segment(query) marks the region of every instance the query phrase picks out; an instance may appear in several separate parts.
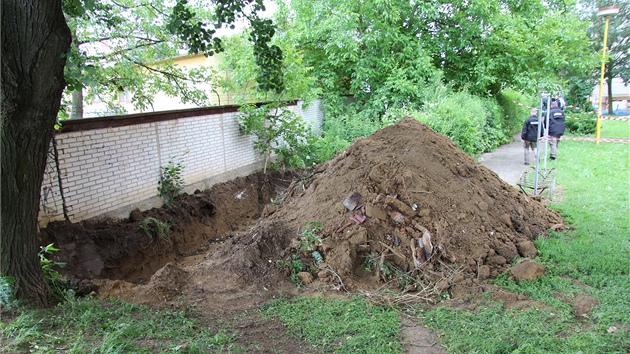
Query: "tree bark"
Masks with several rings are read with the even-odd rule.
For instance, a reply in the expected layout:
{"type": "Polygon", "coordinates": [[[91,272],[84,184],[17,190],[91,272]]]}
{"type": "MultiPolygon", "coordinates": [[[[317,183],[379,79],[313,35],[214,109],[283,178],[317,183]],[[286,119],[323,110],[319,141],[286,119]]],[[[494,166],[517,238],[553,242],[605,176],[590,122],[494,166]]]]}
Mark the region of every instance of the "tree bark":
{"type": "Polygon", "coordinates": [[[48,150],[60,104],[61,95],[65,85],[64,76],[65,59],[63,54],[68,51],[71,40],[70,31],[65,21],[60,1],[42,0],[17,1],[2,0],[2,51],[1,156],[1,200],[0,275],[13,278],[13,289],[17,299],[29,301],[44,305],[48,303],[50,291],[44,279],[38,255],[37,227],[41,188],[48,150]]]}
{"type": "Polygon", "coordinates": [[[72,106],[71,110],[70,119],[83,119],[84,109],[83,102],[84,104],[84,98],[82,89],[79,89],[79,90],[72,92],[72,106]]]}
{"type": "MultiPolygon", "coordinates": [[[[71,108],[70,119],[82,119],[84,114],[84,99],[83,90],[84,89],[80,88],[72,92],[72,104],[71,108]]],[[[75,22],[74,28],[71,32],[72,38],[71,47],[72,45],[72,51],[76,51],[78,54],[78,40],[76,34],[76,24],[75,22]]],[[[65,16],[66,23],[70,23],[71,19],[65,16]]]]}
{"type": "Polygon", "coordinates": [[[613,105],[614,102],[613,97],[613,82],[612,73],[609,69],[607,74],[608,74],[606,78],[607,85],[608,105],[608,111],[610,115],[613,115],[614,108],[613,105]]]}

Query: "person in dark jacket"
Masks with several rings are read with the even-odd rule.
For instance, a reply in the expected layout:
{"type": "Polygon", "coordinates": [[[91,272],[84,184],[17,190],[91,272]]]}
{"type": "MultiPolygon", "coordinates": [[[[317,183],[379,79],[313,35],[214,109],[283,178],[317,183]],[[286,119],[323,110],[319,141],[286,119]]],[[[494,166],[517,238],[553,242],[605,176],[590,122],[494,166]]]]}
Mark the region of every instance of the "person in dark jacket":
{"type": "Polygon", "coordinates": [[[550,146],[550,159],[555,160],[558,156],[558,144],[561,137],[565,131],[565,116],[563,110],[559,106],[557,101],[552,101],[550,105],[549,116],[549,130],[548,130],[550,146]]]}
{"type": "MultiPolygon", "coordinates": [[[[539,122],[536,108],[532,108],[530,112],[531,115],[525,120],[521,134],[521,138],[523,142],[524,150],[524,164],[529,166],[529,160],[530,150],[535,153],[537,145],[538,133],[538,128],[539,122]]],[[[542,134],[542,128],[541,131],[542,134]]]]}
{"type": "Polygon", "coordinates": [[[566,102],[563,96],[559,95],[556,98],[557,103],[558,101],[558,107],[563,111],[564,111],[566,106],[566,102]]]}

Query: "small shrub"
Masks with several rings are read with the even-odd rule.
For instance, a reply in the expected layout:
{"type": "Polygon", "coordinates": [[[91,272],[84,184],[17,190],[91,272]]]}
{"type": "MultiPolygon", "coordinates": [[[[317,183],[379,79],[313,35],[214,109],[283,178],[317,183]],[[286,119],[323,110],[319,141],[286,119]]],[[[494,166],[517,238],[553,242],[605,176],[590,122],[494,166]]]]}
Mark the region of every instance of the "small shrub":
{"type": "Polygon", "coordinates": [[[571,113],[567,112],[566,115],[572,118],[565,118],[565,124],[566,132],[577,135],[583,135],[594,134],[596,131],[596,113],[571,113]]]}
{"type": "Polygon", "coordinates": [[[14,296],[12,283],[13,285],[14,279],[11,277],[0,277],[0,305],[9,308],[15,307],[17,305],[16,300],[14,296]]]}
{"type": "Polygon", "coordinates": [[[338,152],[348,147],[352,142],[332,134],[325,134],[319,137],[314,137],[309,143],[310,148],[309,155],[310,160],[316,164],[330,160],[338,152]]]}
{"type": "Polygon", "coordinates": [[[139,228],[144,231],[146,235],[150,237],[152,241],[159,242],[165,241],[169,238],[171,231],[169,223],[161,221],[153,217],[148,217],[143,220],[139,222],[139,228]]]}
{"type": "Polygon", "coordinates": [[[308,222],[305,226],[305,228],[298,239],[298,242],[296,248],[302,252],[306,253],[316,251],[317,246],[321,245],[321,237],[317,233],[321,230],[322,226],[321,223],[312,221],[314,222],[308,222]]]}
{"type": "Polygon", "coordinates": [[[175,195],[176,197],[185,185],[182,174],[185,167],[181,159],[189,152],[186,151],[180,156],[171,157],[166,166],[160,166],[160,178],[158,182],[158,191],[160,196],[166,199],[166,205],[172,205],[175,195]]]}
{"type": "Polygon", "coordinates": [[[300,165],[301,163],[292,158],[300,147],[306,144],[309,133],[301,117],[297,116],[291,111],[286,108],[286,104],[282,102],[275,102],[259,106],[253,105],[244,105],[240,107],[241,114],[239,117],[239,127],[242,134],[251,135],[255,135],[254,149],[258,151],[264,158],[265,162],[264,167],[264,173],[266,173],[267,168],[270,163],[272,154],[277,154],[279,158],[279,165],[293,167],[294,164],[300,165]]]}
{"type": "Polygon", "coordinates": [[[57,271],[55,267],[61,268],[66,266],[66,262],[57,262],[47,257],[52,257],[53,253],[59,251],[59,249],[55,248],[53,244],[50,244],[46,246],[40,246],[39,256],[40,260],[40,264],[42,268],[45,281],[49,284],[54,295],[60,298],[63,297],[67,288],[67,280],[57,271]]]}
{"type": "Polygon", "coordinates": [[[301,286],[301,281],[297,275],[304,270],[304,266],[302,261],[297,254],[293,254],[289,259],[285,260],[277,260],[275,265],[279,268],[287,268],[290,272],[290,276],[291,282],[297,286],[301,286]]]}

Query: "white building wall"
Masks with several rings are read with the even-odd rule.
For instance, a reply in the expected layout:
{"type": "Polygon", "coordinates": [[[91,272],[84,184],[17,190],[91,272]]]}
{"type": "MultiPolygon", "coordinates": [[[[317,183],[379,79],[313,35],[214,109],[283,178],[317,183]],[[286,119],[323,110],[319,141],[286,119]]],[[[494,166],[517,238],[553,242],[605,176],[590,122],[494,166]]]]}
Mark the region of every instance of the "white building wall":
{"type": "Polygon", "coordinates": [[[303,117],[304,121],[312,127],[315,133],[320,134],[320,128],[323,124],[323,118],[325,113],[321,104],[321,100],[315,100],[309,104],[305,108],[303,101],[298,102],[297,113],[303,117]]]}
{"type": "MultiPolygon", "coordinates": [[[[252,173],[263,165],[262,157],[253,149],[254,137],[240,134],[237,117],[239,112],[232,112],[174,119],[150,123],[63,133],[55,135],[57,145],[59,168],[69,219],[74,222],[100,216],[124,218],[128,216],[130,211],[136,208],[143,210],[161,206],[163,201],[158,195],[157,187],[159,178],[160,166],[165,166],[171,158],[185,166],[182,175],[187,184],[183,191],[190,193],[197,189],[206,189],[217,183],[252,173]]],[[[45,226],[48,222],[64,218],[54,159],[50,154],[42,187],[39,226],[45,226]]],[[[302,112],[302,104],[289,107],[317,129],[321,124],[324,112],[318,111],[319,105],[311,104],[308,110],[302,112]]]]}
{"type": "MultiPolygon", "coordinates": [[[[621,106],[623,99],[627,101],[630,96],[630,84],[626,83],[620,78],[614,78],[612,82],[612,86],[613,102],[617,102],[613,106],[615,110],[618,109],[623,109],[627,108],[627,102],[625,107],[621,106]],[[617,109],[617,104],[619,106],[617,109]]],[[[597,109],[599,104],[599,97],[600,89],[599,85],[594,87],[591,96],[591,101],[593,105],[593,108],[597,109]]],[[[604,102],[608,102],[608,86],[606,81],[604,81],[602,87],[603,92],[604,102]]],[[[607,107],[604,107],[605,112],[607,107]]]]}

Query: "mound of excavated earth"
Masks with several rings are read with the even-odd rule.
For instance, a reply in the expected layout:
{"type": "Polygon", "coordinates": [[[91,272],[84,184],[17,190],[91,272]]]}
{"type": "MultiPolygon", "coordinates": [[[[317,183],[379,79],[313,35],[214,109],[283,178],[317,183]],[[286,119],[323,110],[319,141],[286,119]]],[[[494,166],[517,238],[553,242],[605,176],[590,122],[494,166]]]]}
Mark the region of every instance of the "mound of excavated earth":
{"type": "Polygon", "coordinates": [[[532,240],[563,220],[556,212],[500,180],[497,175],[457,148],[450,140],[411,118],[405,118],[396,124],[378,131],[369,137],[357,140],[343,152],[319,168],[314,176],[293,186],[293,197],[266,220],[281,223],[298,235],[308,222],[321,222],[322,245],[318,249],[327,267],[336,272],[318,272],[325,282],[336,282],[339,274],[346,288],[361,288],[375,279],[364,271],[366,262],[379,263],[385,261],[408,274],[428,280],[453,282],[492,277],[505,270],[516,257],[534,257],[537,252],[532,240]]]}
{"type": "Polygon", "coordinates": [[[295,181],[277,200],[283,201],[276,205],[267,205],[256,225],[248,231],[230,238],[215,250],[193,262],[171,262],[154,274],[150,281],[140,286],[118,280],[99,284],[104,293],[143,302],[181,298],[211,306],[221,306],[222,302],[250,304],[267,299],[274,291],[293,288],[288,279],[298,260],[305,266],[299,278],[311,287],[353,291],[387,287],[410,293],[428,288],[456,292],[470,287],[509,268],[515,259],[535,256],[537,251],[532,240],[563,221],[559,214],[502,181],[498,176],[464,153],[447,138],[411,118],[405,118],[396,124],[378,131],[369,137],[357,140],[348,148],[307,176],[295,181]]]}

